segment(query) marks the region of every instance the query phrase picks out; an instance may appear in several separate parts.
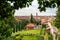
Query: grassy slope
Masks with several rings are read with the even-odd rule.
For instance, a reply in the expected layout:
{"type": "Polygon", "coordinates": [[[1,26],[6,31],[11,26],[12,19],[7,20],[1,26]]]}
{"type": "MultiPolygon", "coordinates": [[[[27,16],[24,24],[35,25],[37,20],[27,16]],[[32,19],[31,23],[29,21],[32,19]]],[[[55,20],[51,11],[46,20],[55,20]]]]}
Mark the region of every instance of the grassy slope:
{"type": "Polygon", "coordinates": [[[44,29],[42,29],[42,31],[39,29],[35,29],[37,30],[24,30],[14,33],[12,33],[12,36],[19,34],[21,35],[28,34],[37,34],[37,35],[41,33],[43,34],[44,33],[44,29]]]}
{"type": "Polygon", "coordinates": [[[20,39],[21,37],[20,38],[21,34],[23,36],[22,40],[41,40],[39,38],[41,37],[37,37],[44,34],[44,29],[42,29],[42,31],[39,29],[35,29],[37,30],[23,30],[19,32],[11,34],[14,36],[16,35],[16,39],[20,39]],[[41,33],[41,34],[40,35],[40,33],[41,33]]]}

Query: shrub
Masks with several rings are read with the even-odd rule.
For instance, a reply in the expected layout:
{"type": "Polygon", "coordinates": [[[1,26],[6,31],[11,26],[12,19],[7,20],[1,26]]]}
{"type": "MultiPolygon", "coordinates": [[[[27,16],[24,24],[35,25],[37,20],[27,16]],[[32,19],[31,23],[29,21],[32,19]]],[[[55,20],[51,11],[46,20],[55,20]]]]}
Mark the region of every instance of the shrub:
{"type": "Polygon", "coordinates": [[[44,40],[44,36],[37,36],[35,37],[39,40],[44,40]]]}
{"type": "Polygon", "coordinates": [[[19,20],[21,21],[17,21],[15,24],[15,26],[13,30],[14,30],[14,32],[20,31],[24,29],[25,29],[26,24],[30,22],[27,20],[19,20]]]}
{"type": "Polygon", "coordinates": [[[42,28],[46,28],[46,24],[42,24],[42,28]]]}

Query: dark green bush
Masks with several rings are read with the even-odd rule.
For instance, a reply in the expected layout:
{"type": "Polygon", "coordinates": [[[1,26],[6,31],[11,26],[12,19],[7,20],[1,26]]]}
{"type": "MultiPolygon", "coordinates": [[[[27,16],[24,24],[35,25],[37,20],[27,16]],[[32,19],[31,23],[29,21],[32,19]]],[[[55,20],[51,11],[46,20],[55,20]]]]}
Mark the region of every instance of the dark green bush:
{"type": "Polygon", "coordinates": [[[26,24],[30,22],[27,20],[19,20],[21,21],[17,21],[15,24],[15,26],[13,30],[14,30],[14,32],[20,31],[24,29],[25,29],[26,24]]]}
{"type": "Polygon", "coordinates": [[[46,24],[42,24],[42,28],[46,28],[46,24]]]}
{"type": "Polygon", "coordinates": [[[35,37],[39,40],[44,40],[44,36],[37,36],[35,37]]]}
{"type": "Polygon", "coordinates": [[[52,35],[48,35],[48,39],[51,40],[53,40],[52,35]]]}

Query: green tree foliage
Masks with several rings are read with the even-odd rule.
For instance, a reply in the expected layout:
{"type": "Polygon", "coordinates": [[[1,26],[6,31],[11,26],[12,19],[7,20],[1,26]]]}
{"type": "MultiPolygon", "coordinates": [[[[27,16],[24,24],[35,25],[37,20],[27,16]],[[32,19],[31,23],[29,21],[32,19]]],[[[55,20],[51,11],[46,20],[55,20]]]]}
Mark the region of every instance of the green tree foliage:
{"type": "Polygon", "coordinates": [[[60,8],[59,6],[57,13],[56,20],[56,25],[55,23],[56,27],[60,28],[60,8]]]}
{"type": "Polygon", "coordinates": [[[37,19],[34,19],[33,15],[31,14],[30,18],[30,22],[33,23],[37,24],[35,25],[41,24],[41,21],[37,19]]]}
{"type": "Polygon", "coordinates": [[[41,21],[39,20],[35,20],[35,22],[37,25],[41,25],[41,21]]]}
{"type": "Polygon", "coordinates": [[[17,10],[20,6],[20,8],[28,6],[30,3],[31,5],[31,1],[33,0],[16,0],[18,1],[14,0],[0,0],[0,40],[3,40],[3,38],[7,38],[7,37],[11,36],[12,31],[14,26],[14,19],[15,21],[14,16],[14,12],[16,8],[17,10]],[[10,2],[14,3],[13,4],[13,6],[9,3],[10,2]],[[8,1],[9,1],[9,2],[8,3],[8,1]]]}
{"type": "MultiPolygon", "coordinates": [[[[60,6],[60,0],[56,1],[58,0],[48,0],[50,1],[46,0],[38,0],[39,6],[40,11],[44,11],[43,10],[45,11],[45,8],[48,7],[52,8],[56,7],[57,6],[55,5],[60,6]]],[[[14,6],[12,7],[15,9],[21,8],[31,5],[31,2],[34,0],[2,0],[4,1],[1,0],[0,2],[8,2],[8,1],[12,3],[13,3],[14,6]]]]}
{"type": "Polygon", "coordinates": [[[40,11],[45,11],[46,10],[46,6],[47,7],[53,8],[56,7],[56,4],[58,8],[60,5],[60,0],[38,0],[39,6],[40,11]]]}
{"type": "Polygon", "coordinates": [[[31,5],[31,2],[34,0],[6,0],[12,2],[13,4],[14,5],[13,8],[16,9],[25,7],[31,5]],[[15,3],[13,3],[13,2],[14,2],[15,3]]]}
{"type": "Polygon", "coordinates": [[[11,5],[10,7],[10,4],[6,2],[2,3],[1,1],[0,3],[0,19],[2,19],[2,20],[10,17],[11,18],[10,16],[14,15],[13,14],[13,9],[11,5]]]}
{"type": "Polygon", "coordinates": [[[28,5],[31,4],[31,2],[32,0],[17,0],[17,1],[16,0],[2,0],[0,1],[0,16],[1,18],[4,18],[6,17],[8,18],[14,14],[10,12],[13,12],[14,9],[18,9],[20,7],[20,8],[26,7],[28,5]],[[13,6],[11,6],[9,2],[12,2],[13,3],[13,6]],[[10,1],[8,2],[8,1],[10,1]],[[8,16],[7,16],[8,15],[8,16]]]}
{"type": "Polygon", "coordinates": [[[32,14],[31,13],[30,22],[33,23],[34,23],[34,19],[32,14]]]}
{"type": "Polygon", "coordinates": [[[36,21],[31,13],[30,19],[30,23],[36,23],[36,21]]]}
{"type": "Polygon", "coordinates": [[[17,21],[15,24],[15,28],[14,26],[13,32],[22,31],[20,30],[25,29],[25,26],[28,25],[26,24],[30,22],[27,20],[19,20],[21,21],[17,21]]]}
{"type": "Polygon", "coordinates": [[[1,21],[0,19],[0,40],[7,38],[7,37],[11,36],[12,30],[10,25],[5,22],[4,21],[4,20],[1,21]]]}
{"type": "Polygon", "coordinates": [[[21,20],[21,29],[25,29],[25,27],[29,22],[29,20],[21,20]]]}
{"type": "Polygon", "coordinates": [[[12,7],[9,3],[4,1],[0,1],[0,37],[1,35],[0,40],[4,40],[3,39],[8,37],[11,36],[12,30],[12,24],[11,26],[13,19],[14,21],[13,15],[14,11],[12,7]]]}

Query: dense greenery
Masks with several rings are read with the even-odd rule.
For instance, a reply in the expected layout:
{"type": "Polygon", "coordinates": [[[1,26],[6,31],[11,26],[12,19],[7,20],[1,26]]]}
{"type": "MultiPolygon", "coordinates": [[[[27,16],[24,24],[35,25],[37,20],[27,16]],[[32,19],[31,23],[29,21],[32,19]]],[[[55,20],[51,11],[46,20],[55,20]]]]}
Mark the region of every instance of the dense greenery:
{"type": "Polygon", "coordinates": [[[15,24],[14,21],[15,23],[14,19],[15,21],[14,17],[14,13],[16,8],[17,10],[20,6],[20,8],[28,6],[30,3],[31,5],[31,1],[33,0],[16,0],[18,1],[14,0],[0,0],[0,40],[4,40],[2,39],[6,40],[4,39],[9,37],[10,35],[11,37],[12,32],[14,29],[12,28],[15,28],[15,24]],[[13,4],[13,6],[9,3],[10,2],[14,3],[13,4]]]}
{"type": "Polygon", "coordinates": [[[60,8],[59,6],[57,13],[56,20],[56,25],[55,23],[56,27],[60,28],[60,8]]]}
{"type": "Polygon", "coordinates": [[[34,23],[35,18],[34,20],[32,13],[30,17],[30,22],[33,23],[34,23]]]}
{"type": "Polygon", "coordinates": [[[40,11],[45,11],[47,7],[53,8],[58,7],[60,6],[60,0],[38,0],[39,7],[40,11]]]}
{"type": "Polygon", "coordinates": [[[14,17],[14,13],[16,8],[17,10],[20,6],[20,8],[28,6],[30,3],[31,5],[31,1],[33,0],[16,0],[18,1],[14,0],[0,0],[0,36],[1,34],[0,40],[4,40],[2,39],[10,36],[11,36],[11,34],[14,29],[12,28],[15,28],[15,24],[14,21],[15,23],[14,19],[15,21],[14,17]],[[13,4],[13,6],[9,3],[10,2],[14,3],[13,4]]]}
{"type": "Polygon", "coordinates": [[[13,17],[14,11],[12,7],[9,3],[0,1],[0,40],[2,40],[10,36],[11,36],[13,26],[12,28],[12,26],[14,21],[13,22],[14,18],[13,17]]]}
{"type": "Polygon", "coordinates": [[[26,23],[29,23],[29,20],[20,20],[15,22],[15,27],[13,28],[13,32],[21,31],[22,30],[26,28],[24,27],[28,24],[26,23]]]}
{"type": "Polygon", "coordinates": [[[41,21],[36,18],[35,20],[32,14],[31,15],[29,21],[31,23],[35,23],[37,25],[41,24],[41,21]]]}

